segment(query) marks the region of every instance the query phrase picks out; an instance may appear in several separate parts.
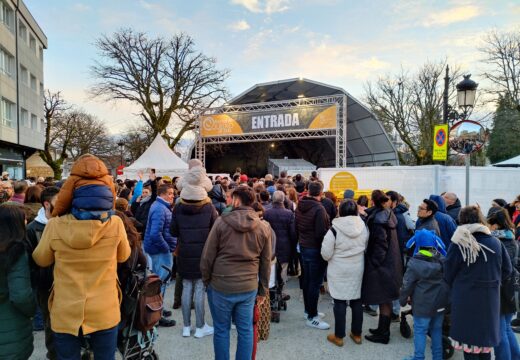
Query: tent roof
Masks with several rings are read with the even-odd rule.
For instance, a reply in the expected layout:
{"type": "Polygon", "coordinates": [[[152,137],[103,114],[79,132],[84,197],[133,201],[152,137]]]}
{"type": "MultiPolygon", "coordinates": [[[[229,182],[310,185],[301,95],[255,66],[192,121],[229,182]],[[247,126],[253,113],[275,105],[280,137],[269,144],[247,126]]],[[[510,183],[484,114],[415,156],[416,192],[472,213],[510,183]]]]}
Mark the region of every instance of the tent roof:
{"type": "Polygon", "coordinates": [[[498,163],[493,164],[493,166],[502,167],[520,167],[520,155],[517,156],[498,163]]]}
{"type": "Polygon", "coordinates": [[[144,171],[147,169],[155,169],[157,175],[166,175],[169,173],[176,173],[188,170],[188,164],[179,158],[169,147],[161,136],[157,135],[155,139],[142,155],[132,164],[129,166],[124,168],[124,174],[140,171],[144,171]]]}
{"type": "Polygon", "coordinates": [[[234,98],[228,103],[236,105],[297,99],[300,94],[306,97],[317,97],[343,94],[347,96],[347,166],[380,165],[387,163],[394,165],[399,165],[396,149],[381,124],[373,113],[361,103],[342,88],[303,78],[295,78],[284,80],[257,84],[234,98]]]}

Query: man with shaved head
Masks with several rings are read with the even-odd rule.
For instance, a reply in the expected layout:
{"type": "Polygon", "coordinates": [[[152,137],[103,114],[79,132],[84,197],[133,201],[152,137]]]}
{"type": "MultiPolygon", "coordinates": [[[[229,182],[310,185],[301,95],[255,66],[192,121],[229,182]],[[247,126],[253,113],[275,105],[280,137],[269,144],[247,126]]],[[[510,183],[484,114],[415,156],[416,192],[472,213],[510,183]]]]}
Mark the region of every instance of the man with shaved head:
{"type": "Polygon", "coordinates": [[[446,211],[448,215],[454,219],[457,223],[458,225],[458,219],[459,213],[461,209],[461,205],[460,201],[455,193],[449,192],[447,192],[442,195],[446,205],[446,211]]]}

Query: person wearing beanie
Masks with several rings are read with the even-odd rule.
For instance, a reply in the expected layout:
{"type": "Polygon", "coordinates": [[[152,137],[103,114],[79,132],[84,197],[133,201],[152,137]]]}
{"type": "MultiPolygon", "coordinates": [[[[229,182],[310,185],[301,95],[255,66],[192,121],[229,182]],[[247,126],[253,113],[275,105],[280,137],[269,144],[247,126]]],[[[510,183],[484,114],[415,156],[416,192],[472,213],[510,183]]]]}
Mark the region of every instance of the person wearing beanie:
{"type": "Polygon", "coordinates": [[[207,177],[206,169],[202,165],[201,161],[197,159],[192,159],[188,162],[189,168],[187,173],[181,178],[177,180],[176,187],[180,192],[180,198],[187,200],[194,200],[199,201],[207,197],[207,193],[211,191],[213,187],[211,180],[207,177]]]}
{"type": "Polygon", "coordinates": [[[432,360],[443,360],[442,331],[443,319],[449,296],[449,287],[444,281],[443,263],[446,252],[442,239],[429,229],[417,230],[415,234],[406,244],[407,249],[415,248],[413,256],[408,262],[400,293],[400,303],[403,307],[411,299],[414,329],[414,356],[407,357],[406,360],[424,359],[427,334],[431,337],[432,360]]]}
{"type": "Polygon", "coordinates": [[[72,165],[71,174],[63,184],[57,199],[52,215],[54,217],[66,214],[71,210],[72,206],[73,196],[77,199],[90,197],[95,192],[99,192],[98,196],[107,200],[111,197],[112,204],[110,210],[115,206],[116,194],[115,188],[112,177],[105,165],[100,159],[93,155],[89,154],[84,154],[72,165]]]}
{"type": "Polygon", "coordinates": [[[355,193],[353,190],[349,189],[348,189],[344,191],[343,198],[344,200],[353,199],[354,199],[355,193]]]}
{"type": "MultiPolygon", "coordinates": [[[[195,314],[196,322],[194,337],[199,338],[213,334],[213,328],[205,323],[205,314],[204,309],[206,289],[202,280],[200,265],[202,253],[209,233],[218,216],[218,213],[206,192],[187,192],[185,187],[181,193],[180,199],[174,208],[170,228],[170,233],[177,238],[176,260],[177,264],[177,281],[182,281],[181,302],[184,326],[182,332],[183,337],[191,336],[191,310],[192,302],[195,306],[195,314]]],[[[190,170],[205,169],[197,165],[190,170]]]]}
{"type": "Polygon", "coordinates": [[[245,174],[241,174],[239,178],[240,185],[241,184],[247,184],[248,180],[249,180],[247,175],[245,174]]]}

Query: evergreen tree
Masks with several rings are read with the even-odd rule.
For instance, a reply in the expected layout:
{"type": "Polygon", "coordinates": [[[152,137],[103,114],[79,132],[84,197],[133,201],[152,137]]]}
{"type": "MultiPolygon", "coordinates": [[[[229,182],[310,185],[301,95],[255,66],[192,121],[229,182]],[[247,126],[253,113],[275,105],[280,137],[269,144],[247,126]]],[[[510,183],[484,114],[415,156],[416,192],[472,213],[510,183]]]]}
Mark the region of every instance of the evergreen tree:
{"type": "Polygon", "coordinates": [[[492,163],[499,162],[511,158],[520,154],[520,112],[510,97],[506,96],[501,96],[499,100],[498,106],[494,116],[493,127],[490,137],[487,151],[487,155],[492,163]]]}

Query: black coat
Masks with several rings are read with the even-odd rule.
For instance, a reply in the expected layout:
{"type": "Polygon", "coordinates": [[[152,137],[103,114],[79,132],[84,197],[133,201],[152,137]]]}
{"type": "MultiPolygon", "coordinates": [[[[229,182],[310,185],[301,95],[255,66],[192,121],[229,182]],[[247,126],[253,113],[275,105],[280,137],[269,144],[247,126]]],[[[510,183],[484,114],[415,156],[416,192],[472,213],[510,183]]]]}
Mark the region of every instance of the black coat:
{"type": "Polygon", "coordinates": [[[457,341],[470,345],[484,347],[496,347],[500,341],[500,283],[511,274],[511,264],[505,248],[495,237],[479,232],[473,234],[479,243],[491,249],[494,253],[484,249],[487,259],[480,252],[475,263],[468,266],[462,257],[459,247],[454,245],[449,248],[445,264],[445,280],[451,287],[451,324],[450,337],[457,341]]]}
{"type": "Polygon", "coordinates": [[[361,295],[364,304],[381,304],[388,303],[399,298],[399,292],[402,281],[402,269],[401,258],[396,230],[397,220],[393,212],[388,209],[375,209],[370,215],[367,222],[370,233],[367,248],[365,255],[365,267],[363,277],[362,291],[361,295]]]}
{"type": "Polygon", "coordinates": [[[458,218],[461,208],[461,204],[459,199],[457,199],[455,203],[446,207],[446,211],[449,216],[453,218],[458,225],[458,218]]]}
{"type": "Polygon", "coordinates": [[[409,212],[408,208],[403,204],[399,204],[392,210],[396,216],[397,222],[396,228],[397,236],[401,253],[404,254],[405,252],[405,245],[407,241],[411,238],[412,234],[408,228],[406,224],[406,220],[404,214],[409,212]]]}
{"type": "Polygon", "coordinates": [[[138,222],[142,224],[142,234],[145,234],[149,214],[151,206],[155,201],[157,197],[157,182],[152,180],[150,184],[152,193],[150,197],[143,202],[142,199],[138,206],[136,204],[136,208],[131,210],[135,218],[138,222]]]}
{"type": "Polygon", "coordinates": [[[177,238],[178,249],[177,254],[177,266],[178,272],[183,278],[190,279],[199,279],[202,277],[200,267],[201,255],[209,233],[214,223],[218,216],[217,212],[208,197],[205,201],[191,202],[181,200],[175,207],[172,214],[172,219],[170,227],[170,231],[173,236],[177,238]]]}
{"type": "Polygon", "coordinates": [[[280,263],[287,263],[291,255],[292,247],[296,239],[295,224],[295,217],[293,212],[284,208],[282,204],[275,203],[273,206],[264,213],[264,220],[268,222],[276,235],[276,251],[275,251],[277,259],[280,263]]]}

